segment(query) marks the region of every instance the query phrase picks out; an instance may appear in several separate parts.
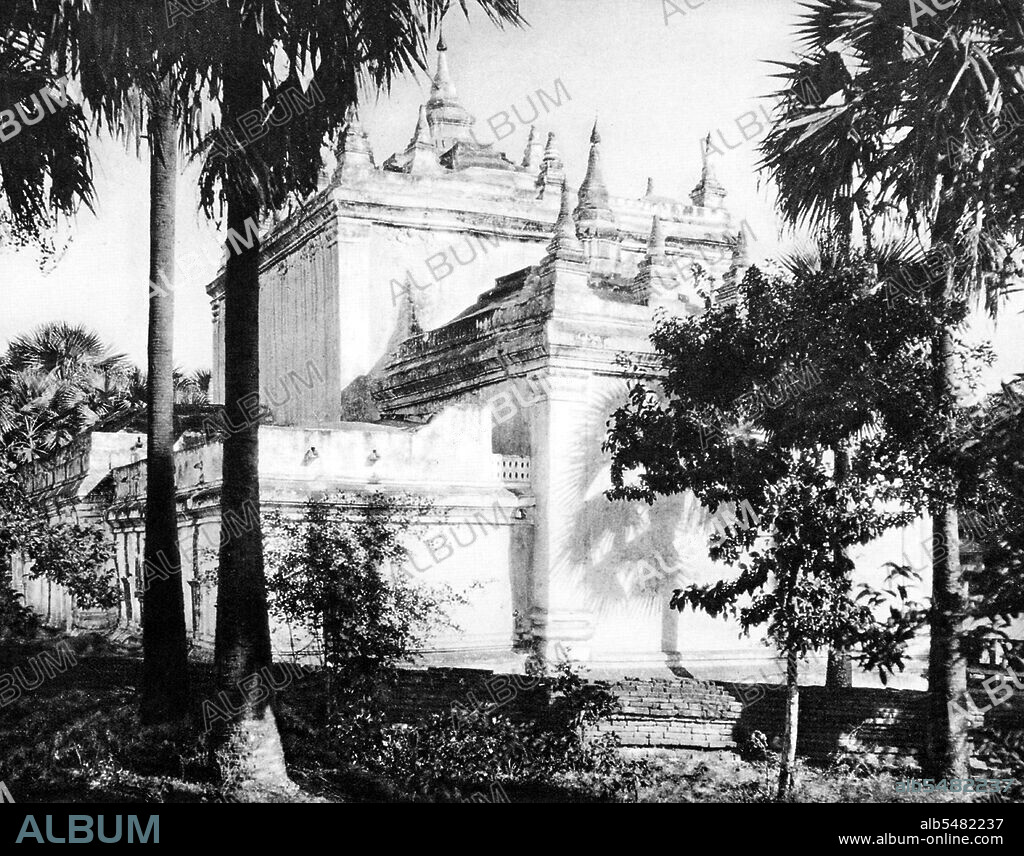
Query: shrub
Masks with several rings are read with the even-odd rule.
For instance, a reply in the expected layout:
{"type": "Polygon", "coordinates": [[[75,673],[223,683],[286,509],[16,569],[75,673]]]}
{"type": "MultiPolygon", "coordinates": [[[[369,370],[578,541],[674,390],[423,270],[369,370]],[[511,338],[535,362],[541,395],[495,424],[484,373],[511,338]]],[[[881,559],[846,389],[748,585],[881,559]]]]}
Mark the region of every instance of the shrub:
{"type": "Polygon", "coordinates": [[[22,603],[23,595],[13,589],[4,581],[0,579],[0,639],[14,638],[21,639],[28,639],[34,636],[39,627],[39,619],[31,609],[22,603]]]}
{"type": "Polygon", "coordinates": [[[403,538],[426,506],[411,499],[398,499],[378,494],[361,510],[354,512],[324,500],[309,501],[301,519],[288,519],[277,513],[266,516],[265,539],[269,608],[276,617],[305,629],[311,635],[328,679],[328,708],[368,704],[382,687],[395,683],[398,664],[412,660],[439,626],[453,626],[446,611],[451,604],[467,602],[449,589],[413,584],[404,574],[388,572],[404,564],[408,557],[403,538]]]}

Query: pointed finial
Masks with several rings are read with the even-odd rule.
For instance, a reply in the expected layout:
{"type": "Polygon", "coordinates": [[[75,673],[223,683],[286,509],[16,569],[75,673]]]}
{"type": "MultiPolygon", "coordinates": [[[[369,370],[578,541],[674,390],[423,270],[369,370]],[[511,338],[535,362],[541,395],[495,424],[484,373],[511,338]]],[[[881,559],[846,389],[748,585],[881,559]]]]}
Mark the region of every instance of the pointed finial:
{"type": "Polygon", "coordinates": [[[654,181],[652,177],[648,177],[647,182],[647,186],[645,196],[650,197],[655,195],[654,181]]]}
{"type": "Polygon", "coordinates": [[[338,164],[335,176],[350,175],[357,171],[376,168],[373,152],[368,137],[360,123],[357,106],[354,102],[347,110],[345,124],[340,135],[336,152],[338,164]]]}
{"type": "Polygon", "coordinates": [[[426,106],[421,104],[419,110],[418,119],[413,138],[413,143],[421,143],[430,144],[429,125],[427,117],[426,106]]]}
{"type": "Polygon", "coordinates": [[[544,160],[549,161],[556,161],[560,159],[556,143],[556,134],[553,132],[549,132],[546,142],[544,156],[544,160]]]}
{"type": "Polygon", "coordinates": [[[678,296],[674,294],[678,273],[674,268],[667,254],[665,234],[662,219],[654,215],[645,258],[640,263],[633,282],[632,291],[638,302],[649,305],[652,299],[656,302],[663,302],[665,295],[669,295],[669,302],[675,302],[678,296]]]}
{"type": "Polygon", "coordinates": [[[660,217],[655,215],[653,219],[651,231],[648,244],[648,256],[652,258],[659,258],[665,255],[665,237],[660,217]]]}
{"type": "Polygon", "coordinates": [[[555,226],[554,235],[547,248],[546,261],[550,263],[555,260],[572,261],[580,262],[583,258],[583,248],[577,235],[572,209],[571,193],[567,182],[563,181],[561,187],[560,209],[555,226]]]}
{"type": "Polygon", "coordinates": [[[714,169],[710,155],[712,148],[712,139],[711,134],[709,131],[702,143],[702,177],[705,182],[709,178],[714,178],[714,169]]]}
{"type": "Polygon", "coordinates": [[[580,223],[591,222],[597,226],[594,230],[588,227],[582,229],[581,234],[605,234],[614,231],[614,217],[609,204],[609,196],[605,183],[601,164],[600,147],[601,139],[596,122],[592,133],[587,172],[579,191],[579,203],[575,213],[576,218],[580,223]]]}
{"type": "Polygon", "coordinates": [[[418,319],[415,303],[412,296],[411,288],[407,288],[405,292],[407,316],[407,331],[409,336],[417,336],[423,333],[423,329],[418,319]]]}
{"type": "Polygon", "coordinates": [[[530,127],[530,129],[521,166],[525,169],[535,171],[539,170],[543,155],[540,144],[537,140],[537,136],[536,125],[530,127]]]}
{"type": "Polygon", "coordinates": [[[691,193],[690,197],[695,206],[711,208],[721,208],[726,194],[725,189],[717,179],[711,156],[713,150],[711,132],[701,141],[701,151],[702,167],[700,181],[691,193]]]}
{"type": "Polygon", "coordinates": [[[541,161],[538,175],[535,183],[539,190],[539,198],[544,198],[549,194],[560,193],[565,180],[564,166],[557,148],[555,132],[549,132],[541,161]]]}

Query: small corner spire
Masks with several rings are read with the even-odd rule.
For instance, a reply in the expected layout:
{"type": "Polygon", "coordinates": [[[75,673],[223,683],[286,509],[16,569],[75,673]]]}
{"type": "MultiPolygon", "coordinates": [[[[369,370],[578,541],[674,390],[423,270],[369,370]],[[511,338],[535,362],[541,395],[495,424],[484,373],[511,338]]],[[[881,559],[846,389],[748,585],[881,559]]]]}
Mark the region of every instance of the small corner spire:
{"type": "Polygon", "coordinates": [[[536,182],[536,186],[539,190],[539,198],[544,198],[549,194],[560,193],[562,185],[565,181],[564,165],[557,147],[556,136],[554,132],[549,132],[540,165],[540,169],[536,182]]]}
{"type": "Polygon", "coordinates": [[[585,227],[582,231],[587,234],[604,234],[614,231],[614,216],[610,208],[608,191],[604,181],[600,150],[601,139],[596,120],[591,136],[591,145],[586,176],[579,190],[579,203],[575,213],[578,222],[592,224],[595,228],[585,227]]]}
{"type": "Polygon", "coordinates": [[[534,124],[530,129],[521,166],[526,169],[536,173],[540,170],[544,155],[544,150],[537,138],[537,130],[534,124]]]}
{"type": "Polygon", "coordinates": [[[665,256],[666,248],[665,237],[663,228],[660,217],[655,215],[652,222],[652,227],[648,243],[648,257],[654,259],[659,259],[665,256]]]}
{"type": "Polygon", "coordinates": [[[583,247],[577,235],[572,210],[571,193],[567,182],[563,181],[561,188],[560,210],[555,225],[554,235],[547,248],[546,261],[562,260],[575,261],[583,261],[583,247]]]}

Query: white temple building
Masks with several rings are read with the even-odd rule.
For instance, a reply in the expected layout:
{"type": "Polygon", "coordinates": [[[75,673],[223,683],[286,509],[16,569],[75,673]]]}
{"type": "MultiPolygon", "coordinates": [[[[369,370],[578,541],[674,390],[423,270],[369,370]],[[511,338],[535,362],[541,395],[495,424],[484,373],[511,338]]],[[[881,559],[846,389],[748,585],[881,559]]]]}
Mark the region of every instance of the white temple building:
{"type": "MultiPolygon", "coordinates": [[[[748,263],[746,243],[728,209],[709,151],[688,179],[696,185],[685,200],[655,194],[652,186],[633,198],[611,195],[603,172],[600,127],[594,127],[585,181],[571,193],[555,135],[533,130],[524,155],[513,159],[472,137],[474,118],[458,98],[442,42],[429,99],[419,112],[408,146],[379,163],[355,115],[341,133],[334,173],[292,215],[266,223],[261,256],[261,378],[272,419],[259,430],[263,508],[297,509],[315,495],[358,509],[376,492],[422,496],[431,502],[426,534],[412,543],[409,572],[426,583],[449,584],[471,601],[452,614],[461,630],[433,640],[427,662],[516,670],[532,652],[551,655],[564,647],[594,668],[630,673],[642,669],[742,680],[772,679],[779,674],[772,650],[720,619],[668,610],[672,589],[730,572],[707,559],[707,534],[717,523],[690,497],[662,498],[653,505],[607,501],[609,458],[602,450],[607,419],[623,399],[630,379],[657,376],[650,336],[654,312],[700,313],[710,301],[728,300],[748,263]]],[[[58,588],[15,569],[14,582],[53,624],[118,625],[125,634],[138,631],[145,486],[144,436],[97,431],[84,435],[54,458],[24,468],[25,483],[60,516],[108,525],[117,549],[111,572],[119,578],[124,600],[110,615],[76,614],[58,588]]],[[[179,528],[188,629],[198,649],[211,649],[214,637],[216,548],[222,523],[220,518],[221,446],[186,433],[176,456],[179,528]]],[[[881,575],[884,561],[910,560],[927,569],[927,528],[894,533],[863,551],[864,576],[881,575]]],[[[223,391],[222,280],[209,284],[214,330],[213,402],[223,391]]],[[[273,642],[282,657],[295,651],[295,633],[275,625],[273,642]]],[[[914,664],[903,685],[922,686],[921,668],[914,664]]]]}

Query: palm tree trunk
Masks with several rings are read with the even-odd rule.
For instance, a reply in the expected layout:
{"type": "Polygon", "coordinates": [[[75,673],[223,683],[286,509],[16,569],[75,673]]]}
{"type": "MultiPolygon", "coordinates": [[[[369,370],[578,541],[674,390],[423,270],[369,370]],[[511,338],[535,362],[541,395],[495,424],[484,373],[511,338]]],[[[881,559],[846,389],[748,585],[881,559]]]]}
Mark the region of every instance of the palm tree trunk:
{"type": "Polygon", "coordinates": [[[167,86],[150,99],[149,143],[150,147],[150,282],[148,336],[147,428],[148,439],[144,561],[145,617],[143,628],[144,663],[141,690],[141,717],[148,724],[185,719],[189,714],[189,686],[184,604],[177,526],[173,449],[174,385],[173,380],[174,260],[177,159],[177,129],[167,86]]]}
{"type": "Polygon", "coordinates": [[[790,651],[787,658],[787,687],[784,736],[781,756],[777,799],[782,800],[790,799],[795,783],[796,754],[798,731],[799,708],[798,657],[790,651]]]}
{"type": "MultiPolygon", "coordinates": [[[[966,663],[962,649],[966,609],[965,586],[961,568],[958,517],[955,507],[947,503],[935,503],[932,509],[932,595],[929,661],[929,727],[927,760],[929,774],[937,778],[964,777],[967,772],[967,716],[964,709],[967,688],[966,663]]],[[[944,402],[950,401],[955,393],[956,373],[954,331],[941,322],[933,345],[934,391],[936,406],[944,413],[944,402]]],[[[950,305],[954,291],[954,271],[951,266],[946,274],[944,287],[939,303],[940,311],[950,305]]]]}
{"type": "MultiPolygon", "coordinates": [[[[224,317],[225,353],[225,413],[226,433],[223,449],[222,518],[219,561],[215,657],[217,688],[231,700],[232,718],[214,733],[215,762],[223,782],[232,787],[252,785],[274,788],[289,788],[284,755],[272,708],[273,692],[265,680],[272,658],[259,510],[260,506],[258,420],[253,417],[259,397],[259,242],[257,238],[251,247],[229,249],[225,278],[224,317]],[[225,521],[246,521],[244,526],[225,527],[225,521]]],[[[238,128],[241,116],[260,109],[263,102],[261,56],[250,30],[256,23],[250,18],[228,48],[224,72],[223,123],[226,128],[238,128]]],[[[226,185],[228,229],[245,236],[247,220],[259,221],[260,201],[255,191],[231,180],[226,185]]]]}

